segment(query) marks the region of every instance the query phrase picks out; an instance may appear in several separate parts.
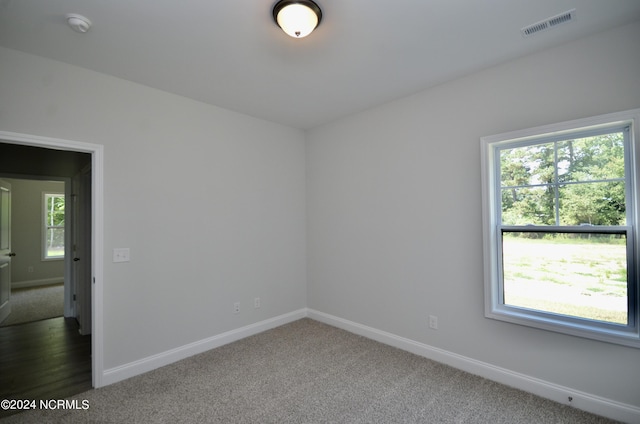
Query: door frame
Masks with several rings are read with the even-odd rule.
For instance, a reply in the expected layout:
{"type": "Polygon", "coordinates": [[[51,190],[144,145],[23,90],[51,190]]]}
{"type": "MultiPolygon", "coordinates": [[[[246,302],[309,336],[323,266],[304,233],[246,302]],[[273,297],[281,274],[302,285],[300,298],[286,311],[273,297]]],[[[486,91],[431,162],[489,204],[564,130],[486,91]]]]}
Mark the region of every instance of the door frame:
{"type": "MultiPolygon", "coordinates": [[[[11,273],[12,257],[11,234],[12,230],[11,225],[11,217],[12,213],[11,206],[12,201],[11,197],[12,193],[12,186],[9,181],[0,178],[0,197],[3,191],[8,191],[8,204],[6,209],[8,218],[6,222],[7,225],[5,230],[8,234],[8,247],[4,248],[0,245],[0,272],[6,273],[8,275],[8,279],[4,281],[5,288],[8,288],[8,299],[4,303],[0,297],[0,323],[9,318],[12,310],[11,303],[11,273]]],[[[4,219],[0,210],[0,221],[4,219]]],[[[3,202],[0,198],[0,207],[3,207],[3,202]]],[[[0,234],[4,232],[0,229],[0,234]]],[[[0,223],[0,228],[2,225],[2,221],[0,223]]]]}
{"type": "Polygon", "coordinates": [[[104,177],[103,160],[104,150],[103,145],[13,132],[0,131],[0,143],[7,142],[14,144],[85,153],[91,154],[91,166],[92,170],[91,177],[91,248],[91,265],[93,282],[92,287],[92,338],[91,342],[92,362],[92,384],[95,389],[103,386],[104,365],[103,302],[104,236],[104,213],[103,208],[104,186],[104,177]]]}
{"type": "Polygon", "coordinates": [[[90,257],[91,245],[91,210],[90,206],[91,174],[90,165],[81,170],[72,178],[70,194],[72,209],[72,217],[69,234],[69,243],[71,247],[67,264],[69,265],[75,292],[77,297],[73,303],[75,316],[80,326],[79,331],[81,335],[91,334],[91,278],[90,267],[84,265],[90,257]]]}

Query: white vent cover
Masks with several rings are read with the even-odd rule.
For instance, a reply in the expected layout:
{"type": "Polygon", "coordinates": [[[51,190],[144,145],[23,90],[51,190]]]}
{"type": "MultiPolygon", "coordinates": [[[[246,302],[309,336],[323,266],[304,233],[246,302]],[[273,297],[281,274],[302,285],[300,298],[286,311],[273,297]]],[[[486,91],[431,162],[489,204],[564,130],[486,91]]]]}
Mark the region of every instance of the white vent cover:
{"type": "Polygon", "coordinates": [[[571,22],[575,19],[576,9],[572,9],[562,13],[525,27],[521,29],[522,37],[527,37],[537,33],[543,31],[553,28],[561,24],[571,22]]]}

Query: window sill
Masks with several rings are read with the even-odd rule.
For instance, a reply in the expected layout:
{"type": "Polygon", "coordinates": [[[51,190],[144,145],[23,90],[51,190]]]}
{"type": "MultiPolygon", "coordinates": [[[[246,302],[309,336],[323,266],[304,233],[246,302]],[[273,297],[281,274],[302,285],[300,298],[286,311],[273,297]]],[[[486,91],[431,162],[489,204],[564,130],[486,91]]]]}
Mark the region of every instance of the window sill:
{"type": "Polygon", "coordinates": [[[486,318],[517,324],[563,334],[636,348],[640,348],[640,334],[637,328],[632,328],[620,325],[618,330],[616,325],[608,325],[604,322],[602,327],[593,325],[591,321],[580,322],[583,320],[576,319],[569,322],[565,317],[559,317],[555,320],[552,314],[538,314],[534,311],[524,310],[518,311],[518,308],[504,307],[506,308],[494,308],[485,314],[486,318]]]}

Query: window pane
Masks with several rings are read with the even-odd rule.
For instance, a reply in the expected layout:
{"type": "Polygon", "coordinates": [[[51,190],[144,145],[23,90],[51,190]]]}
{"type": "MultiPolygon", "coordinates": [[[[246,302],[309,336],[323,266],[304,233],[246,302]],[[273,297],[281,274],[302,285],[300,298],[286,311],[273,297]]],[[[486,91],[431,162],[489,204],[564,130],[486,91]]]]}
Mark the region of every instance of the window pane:
{"type": "Polygon", "coordinates": [[[543,144],[500,150],[500,179],[502,187],[508,187],[529,185],[548,184],[554,182],[554,143],[543,144]]]}
{"type": "Polygon", "coordinates": [[[502,189],[502,225],[526,225],[530,224],[539,225],[555,225],[555,195],[552,187],[529,187],[525,188],[514,188],[502,189]]]}
{"type": "Polygon", "coordinates": [[[624,179],[624,136],[622,132],[616,132],[607,134],[558,142],[558,174],[560,182],[573,182],[611,179],[624,179]]]}
{"type": "Polygon", "coordinates": [[[44,215],[45,222],[44,227],[46,231],[45,235],[44,246],[45,258],[64,258],[64,235],[65,213],[65,198],[63,194],[45,194],[46,201],[44,215]]]}
{"type": "Polygon", "coordinates": [[[625,234],[569,233],[540,233],[523,231],[521,232],[503,232],[503,292],[505,305],[623,325],[628,323],[628,313],[627,251],[625,234]]]}
{"type": "Polygon", "coordinates": [[[46,257],[64,257],[64,228],[47,228],[46,253],[46,257]]]}
{"type": "Polygon", "coordinates": [[[625,186],[624,182],[606,182],[573,184],[560,187],[559,191],[560,201],[560,225],[608,225],[613,226],[626,225],[625,186]]]}

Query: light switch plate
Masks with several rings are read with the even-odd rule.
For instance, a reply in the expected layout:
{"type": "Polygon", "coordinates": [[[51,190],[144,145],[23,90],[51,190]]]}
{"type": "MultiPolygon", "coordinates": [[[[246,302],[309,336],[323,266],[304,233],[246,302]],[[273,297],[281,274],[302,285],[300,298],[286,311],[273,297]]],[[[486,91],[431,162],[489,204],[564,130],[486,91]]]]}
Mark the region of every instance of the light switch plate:
{"type": "Polygon", "coordinates": [[[114,248],[113,251],[113,261],[114,263],[121,262],[129,262],[130,260],[130,249],[128,248],[114,248]]]}

